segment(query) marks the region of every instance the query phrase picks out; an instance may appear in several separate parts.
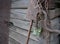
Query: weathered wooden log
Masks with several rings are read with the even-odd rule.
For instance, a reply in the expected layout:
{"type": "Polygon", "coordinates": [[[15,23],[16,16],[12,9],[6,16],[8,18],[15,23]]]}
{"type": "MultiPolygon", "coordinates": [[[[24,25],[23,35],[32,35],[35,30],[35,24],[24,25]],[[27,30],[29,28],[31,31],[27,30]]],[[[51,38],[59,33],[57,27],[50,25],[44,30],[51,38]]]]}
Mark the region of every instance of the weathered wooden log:
{"type": "Polygon", "coordinates": [[[28,8],[29,2],[29,0],[13,0],[11,4],[11,8],[28,8]]]}
{"type": "Polygon", "coordinates": [[[55,1],[53,0],[48,0],[48,4],[49,10],[52,9],[56,8],[55,7],[55,1]]]}
{"type": "Polygon", "coordinates": [[[53,10],[49,10],[49,15],[50,19],[53,19],[58,17],[59,15],[60,17],[60,9],[58,8],[57,8],[53,10]]]}

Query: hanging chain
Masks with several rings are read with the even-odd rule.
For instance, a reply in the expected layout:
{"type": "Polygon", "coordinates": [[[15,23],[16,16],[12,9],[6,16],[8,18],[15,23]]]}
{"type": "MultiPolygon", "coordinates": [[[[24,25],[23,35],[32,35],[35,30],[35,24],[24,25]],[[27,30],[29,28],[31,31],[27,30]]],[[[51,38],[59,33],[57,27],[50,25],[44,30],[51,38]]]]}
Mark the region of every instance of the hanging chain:
{"type": "MultiPolygon", "coordinates": [[[[48,4],[48,0],[45,0],[45,7],[47,15],[47,17],[46,22],[49,24],[47,25],[51,25],[48,23],[50,23],[48,13],[48,8],[49,8],[48,4]]],[[[47,31],[46,42],[46,44],[50,44],[50,32],[47,31]]]]}
{"type": "Polygon", "coordinates": [[[49,3],[48,5],[49,1],[50,0],[45,0],[45,7],[47,15],[47,20],[46,18],[47,22],[47,25],[50,25],[50,19],[48,14],[49,12],[49,3]]]}
{"type": "MultiPolygon", "coordinates": [[[[38,30],[38,23],[39,19],[38,21],[39,17],[39,12],[38,12],[36,16],[36,27],[38,30]]],[[[39,1],[40,0],[37,0],[36,4],[37,2],[37,7],[39,11],[39,4],[38,5],[39,1]]]]}
{"type": "Polygon", "coordinates": [[[41,0],[37,0],[37,4],[38,12],[36,16],[36,28],[38,28],[38,21],[42,20],[41,19],[41,11],[42,7],[40,1],[41,0]]]}
{"type": "Polygon", "coordinates": [[[45,7],[47,13],[48,11],[48,0],[45,0],[45,7]]]}

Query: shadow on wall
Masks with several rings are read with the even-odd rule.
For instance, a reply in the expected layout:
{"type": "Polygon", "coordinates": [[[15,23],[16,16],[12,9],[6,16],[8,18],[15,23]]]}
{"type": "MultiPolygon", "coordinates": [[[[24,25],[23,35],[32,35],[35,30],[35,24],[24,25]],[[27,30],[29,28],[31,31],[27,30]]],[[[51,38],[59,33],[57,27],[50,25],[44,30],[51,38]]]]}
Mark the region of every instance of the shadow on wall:
{"type": "Polygon", "coordinates": [[[60,44],[60,33],[58,36],[59,44],[60,44]]]}

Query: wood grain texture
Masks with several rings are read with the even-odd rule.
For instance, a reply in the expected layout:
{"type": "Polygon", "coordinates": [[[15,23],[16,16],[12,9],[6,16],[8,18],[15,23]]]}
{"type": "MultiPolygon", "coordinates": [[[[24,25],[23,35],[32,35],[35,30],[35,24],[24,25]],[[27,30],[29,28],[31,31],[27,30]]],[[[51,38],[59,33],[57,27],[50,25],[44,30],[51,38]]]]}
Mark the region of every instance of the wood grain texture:
{"type": "Polygon", "coordinates": [[[10,36],[9,39],[9,44],[22,44],[12,38],[10,36]]]}
{"type": "MultiPolygon", "coordinates": [[[[15,32],[22,35],[27,37],[28,33],[28,31],[26,30],[24,30],[16,26],[13,26],[13,28],[9,28],[10,30],[9,35],[11,32],[15,32]]],[[[36,41],[38,41],[38,39],[31,33],[30,39],[36,41]]]]}
{"type": "MultiPolygon", "coordinates": [[[[30,22],[20,20],[14,19],[10,19],[10,21],[14,23],[14,25],[23,29],[29,30],[30,24],[30,22]]],[[[32,28],[33,29],[35,29],[34,24],[32,28]]]]}
{"type": "Polygon", "coordinates": [[[29,3],[29,0],[14,0],[16,1],[12,1],[11,6],[11,8],[27,8],[29,3]]]}
{"type": "Polygon", "coordinates": [[[50,19],[53,19],[58,17],[59,15],[60,17],[60,8],[57,8],[53,10],[49,10],[49,15],[50,19]]]}
{"type": "MultiPolygon", "coordinates": [[[[11,31],[10,35],[9,36],[17,41],[22,44],[25,44],[26,40],[27,37],[20,33],[21,31],[18,33],[19,32],[16,33],[15,31],[11,31]],[[23,41],[24,41],[24,42],[23,43],[23,41]]],[[[32,39],[31,38],[29,44],[37,44],[39,42],[37,41],[36,41],[32,39]]],[[[23,31],[22,33],[24,33],[23,31]]],[[[27,33],[26,32],[26,34],[27,34],[27,33]]]]}
{"type": "Polygon", "coordinates": [[[10,17],[14,19],[19,19],[27,21],[28,21],[30,20],[26,17],[27,15],[27,9],[11,9],[11,13],[10,17]]]}

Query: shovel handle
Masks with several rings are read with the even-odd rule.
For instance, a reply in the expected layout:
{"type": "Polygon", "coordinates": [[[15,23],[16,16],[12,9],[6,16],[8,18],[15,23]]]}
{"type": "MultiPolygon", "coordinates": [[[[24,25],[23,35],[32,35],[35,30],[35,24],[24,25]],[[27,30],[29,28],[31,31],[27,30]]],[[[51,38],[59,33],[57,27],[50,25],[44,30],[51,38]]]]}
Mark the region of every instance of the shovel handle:
{"type": "Polygon", "coordinates": [[[26,43],[27,44],[29,43],[29,40],[30,36],[33,23],[33,20],[31,20],[30,27],[28,31],[28,35],[26,43]]]}

